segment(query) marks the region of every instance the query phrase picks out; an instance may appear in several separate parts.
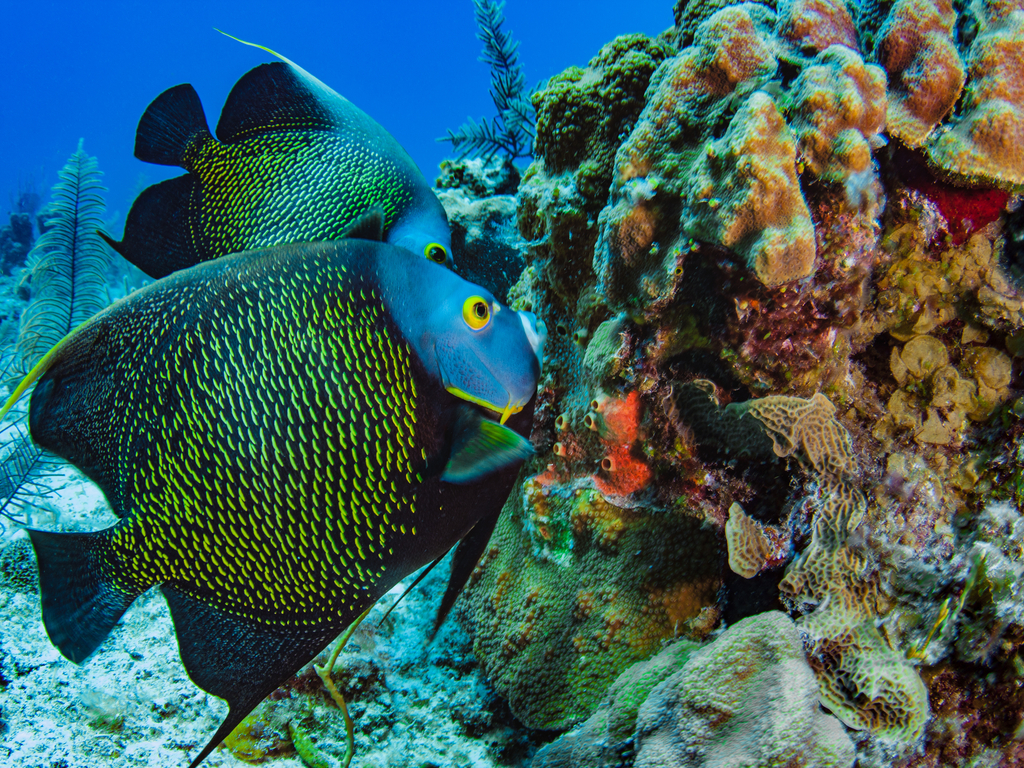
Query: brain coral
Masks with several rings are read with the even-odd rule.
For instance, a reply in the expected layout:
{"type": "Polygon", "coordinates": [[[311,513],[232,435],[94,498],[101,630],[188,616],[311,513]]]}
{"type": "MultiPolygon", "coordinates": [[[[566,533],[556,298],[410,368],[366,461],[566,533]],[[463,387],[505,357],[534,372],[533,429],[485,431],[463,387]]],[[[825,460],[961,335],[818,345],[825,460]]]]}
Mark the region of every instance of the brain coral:
{"type": "Polygon", "coordinates": [[[588,768],[592,766],[627,764],[645,768],[740,766],[747,768],[853,766],[855,755],[853,745],[837,720],[823,712],[818,705],[818,687],[804,656],[800,633],[789,618],[776,611],[748,617],[726,630],[718,639],[698,650],[688,643],[672,644],[649,661],[632,666],[618,678],[599,709],[583,726],[540,751],[532,766],[536,768],[588,768]]]}

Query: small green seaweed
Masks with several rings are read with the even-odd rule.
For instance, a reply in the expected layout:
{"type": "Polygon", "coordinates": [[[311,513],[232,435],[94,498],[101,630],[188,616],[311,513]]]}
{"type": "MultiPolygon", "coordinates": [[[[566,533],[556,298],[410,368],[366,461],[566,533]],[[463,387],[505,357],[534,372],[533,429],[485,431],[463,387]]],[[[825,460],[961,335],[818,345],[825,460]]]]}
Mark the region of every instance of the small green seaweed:
{"type": "Polygon", "coordinates": [[[295,750],[305,765],[311,768],[333,768],[331,759],[315,745],[308,731],[300,724],[290,720],[288,724],[288,732],[295,750]]]}

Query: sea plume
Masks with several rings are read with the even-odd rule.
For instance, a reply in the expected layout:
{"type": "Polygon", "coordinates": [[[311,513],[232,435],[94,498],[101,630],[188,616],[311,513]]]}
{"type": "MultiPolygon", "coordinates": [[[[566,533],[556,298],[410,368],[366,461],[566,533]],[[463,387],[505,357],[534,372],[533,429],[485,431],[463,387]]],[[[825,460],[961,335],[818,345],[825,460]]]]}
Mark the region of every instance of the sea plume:
{"type": "Polygon", "coordinates": [[[59,174],[59,181],[52,189],[52,198],[48,208],[47,229],[37,241],[27,259],[32,299],[22,315],[17,345],[17,355],[20,366],[27,371],[65,335],[108,304],[105,275],[110,261],[110,250],[98,233],[105,208],[101,176],[96,159],[85,153],[81,139],[78,147],[59,174]]]}
{"type": "Polygon", "coordinates": [[[513,40],[511,33],[502,30],[504,2],[498,3],[489,0],[473,0],[475,17],[479,28],[477,36],[485,45],[480,60],[489,65],[491,72],[490,94],[498,113],[496,117],[478,122],[470,118],[456,131],[450,131],[438,141],[448,141],[459,158],[482,156],[486,161],[499,153],[504,153],[509,161],[532,155],[535,132],[535,112],[525,88],[525,79],[518,58],[518,42],[513,40]]]}

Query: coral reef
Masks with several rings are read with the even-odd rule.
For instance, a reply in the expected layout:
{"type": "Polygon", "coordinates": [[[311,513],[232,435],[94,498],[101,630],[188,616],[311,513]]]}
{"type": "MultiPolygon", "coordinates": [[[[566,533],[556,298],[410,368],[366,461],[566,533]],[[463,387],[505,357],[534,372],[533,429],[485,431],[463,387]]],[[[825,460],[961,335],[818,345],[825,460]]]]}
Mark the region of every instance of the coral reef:
{"type": "MultiPolygon", "coordinates": [[[[683,0],[676,5],[676,26],[657,39],[618,38],[585,68],[569,68],[538,95],[536,160],[524,174],[516,201],[527,266],[508,294],[514,307],[536,311],[551,331],[531,440],[540,454],[529,465],[464,596],[476,654],[515,714],[531,727],[562,728],[594,718],[544,752],[545,765],[640,764],[641,730],[634,715],[615,714],[624,688],[611,680],[674,638],[681,667],[721,620],[728,626],[774,609],[787,610],[803,640],[818,699],[853,738],[863,765],[940,765],[942,755],[1011,754],[994,736],[995,706],[970,706],[949,693],[997,668],[1004,677],[975,684],[1008,702],[1021,629],[1009,546],[989,555],[980,525],[995,496],[1024,504],[1024,434],[1019,357],[1024,354],[1024,303],[1016,124],[1020,13],[1016,3],[903,0],[854,6],[839,0],[795,0],[770,4],[683,0]],[[633,47],[645,85],[608,96],[609,54],[633,47]],[[673,611],[637,611],[645,596],[657,592],[687,596],[673,611]],[[1001,176],[985,165],[1003,147],[1001,176]],[[606,130],[620,102],[630,116],[606,130]],[[954,734],[958,711],[968,730],[954,734]]],[[[687,704],[678,697],[660,713],[657,742],[676,750],[687,704]]],[[[672,673],[656,665],[643,698],[672,673]]],[[[710,755],[717,743],[685,753],[710,755]]]]}
{"type": "Polygon", "coordinates": [[[587,766],[626,764],[646,768],[717,766],[787,766],[800,767],[853,766],[855,755],[854,746],[838,721],[820,710],[815,677],[804,658],[800,634],[790,619],[779,612],[767,612],[738,622],[701,649],[683,641],[671,645],[647,661],[631,666],[615,681],[598,710],[582,726],[539,751],[532,768],[583,768],[587,766]]]}
{"type": "Polygon", "coordinates": [[[506,301],[509,290],[517,280],[525,265],[517,240],[515,229],[516,204],[513,196],[519,183],[519,172],[507,161],[493,160],[486,162],[479,158],[447,161],[441,167],[442,174],[437,183],[436,194],[444,207],[451,228],[452,246],[458,273],[469,281],[487,288],[501,301],[506,301]]]}

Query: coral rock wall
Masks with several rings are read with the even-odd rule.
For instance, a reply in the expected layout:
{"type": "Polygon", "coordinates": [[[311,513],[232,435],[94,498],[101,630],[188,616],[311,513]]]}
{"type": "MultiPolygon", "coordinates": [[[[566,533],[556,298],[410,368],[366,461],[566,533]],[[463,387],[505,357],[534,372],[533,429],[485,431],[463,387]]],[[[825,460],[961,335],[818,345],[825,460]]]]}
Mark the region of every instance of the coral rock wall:
{"type": "MultiPolygon", "coordinates": [[[[515,204],[527,265],[508,295],[514,308],[536,311],[550,332],[531,437],[539,455],[529,462],[465,594],[477,655],[516,716],[531,727],[565,729],[590,717],[617,676],[674,639],[685,650],[749,616],[786,609],[801,633],[820,702],[846,728],[864,765],[934,765],[1012,752],[992,726],[1023,673],[1024,597],[1010,574],[1021,572],[1019,506],[1024,500],[1020,358],[1024,351],[1020,192],[1024,185],[1020,120],[1024,11],[1010,0],[957,4],[916,0],[848,5],[840,0],[795,0],[774,4],[706,0],[676,5],[676,26],[656,39],[630,34],[607,44],[585,68],[570,68],[537,94],[537,158],[524,173],[515,204]],[[991,700],[949,698],[958,683],[991,700]]],[[[622,765],[640,765],[643,729],[633,717],[613,738],[622,765]]],[[[841,738],[830,761],[849,763],[841,738]]]]}

